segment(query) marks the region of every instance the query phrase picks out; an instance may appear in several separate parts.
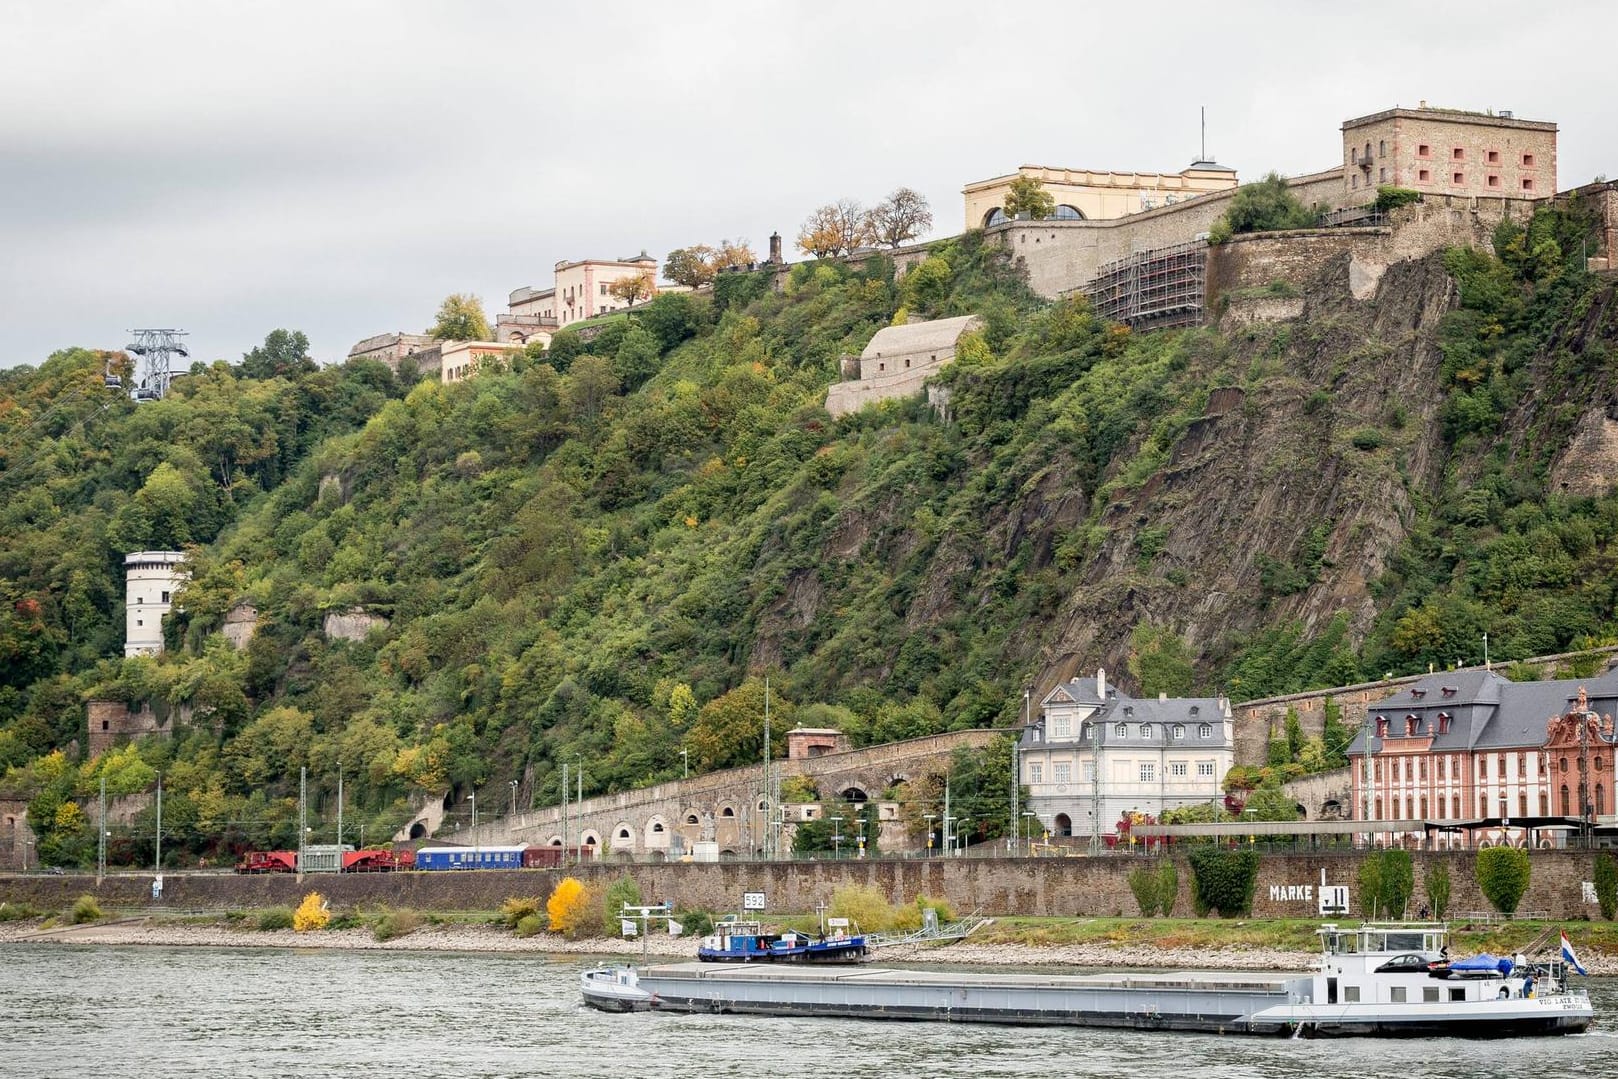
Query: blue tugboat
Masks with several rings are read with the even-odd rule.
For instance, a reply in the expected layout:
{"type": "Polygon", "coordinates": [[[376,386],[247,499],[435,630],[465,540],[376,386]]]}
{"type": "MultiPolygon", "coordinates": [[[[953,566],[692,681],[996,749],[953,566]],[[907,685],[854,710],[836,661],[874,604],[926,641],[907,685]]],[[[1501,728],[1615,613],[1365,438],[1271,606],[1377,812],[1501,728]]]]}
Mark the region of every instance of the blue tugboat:
{"type": "Polygon", "coordinates": [[[727,920],[716,925],[713,933],[701,939],[697,953],[699,961],[736,963],[765,962],[853,963],[865,960],[869,950],[864,935],[835,930],[830,936],[823,933],[815,937],[791,931],[777,934],[765,933],[760,923],[753,921],[727,920]]]}

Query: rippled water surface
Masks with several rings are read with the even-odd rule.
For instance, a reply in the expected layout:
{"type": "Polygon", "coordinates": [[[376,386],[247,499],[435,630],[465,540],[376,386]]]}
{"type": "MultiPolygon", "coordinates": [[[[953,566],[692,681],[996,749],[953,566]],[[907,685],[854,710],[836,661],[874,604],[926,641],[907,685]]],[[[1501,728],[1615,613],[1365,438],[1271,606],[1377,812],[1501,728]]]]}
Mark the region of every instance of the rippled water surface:
{"type": "Polygon", "coordinates": [[[0,1075],[5,1077],[396,1076],[417,1079],[524,1076],[655,1077],[759,1076],[1005,1077],[1308,1077],[1314,1079],[1515,1076],[1541,1078],[1618,1076],[1618,985],[1611,979],[1590,982],[1603,1031],[1577,1037],[1496,1042],[1351,1040],[1318,1042],[1056,1028],[1028,1029],[929,1023],[596,1013],[578,1004],[578,971],[593,963],[584,959],[430,953],[132,948],[14,945],[0,948],[0,1075]]]}

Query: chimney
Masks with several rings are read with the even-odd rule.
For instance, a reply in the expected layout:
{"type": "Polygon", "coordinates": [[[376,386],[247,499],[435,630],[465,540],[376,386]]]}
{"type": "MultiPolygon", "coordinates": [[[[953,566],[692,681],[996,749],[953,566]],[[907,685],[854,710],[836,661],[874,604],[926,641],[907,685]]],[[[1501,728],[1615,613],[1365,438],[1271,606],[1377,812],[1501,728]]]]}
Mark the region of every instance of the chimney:
{"type": "Polygon", "coordinates": [[[1096,685],[1098,698],[1104,701],[1106,698],[1106,681],[1104,668],[1098,668],[1096,678],[1096,685]]]}
{"type": "Polygon", "coordinates": [[[769,241],[769,261],[773,264],[780,264],[783,262],[782,253],[782,238],[778,231],[771,234],[769,241]]]}

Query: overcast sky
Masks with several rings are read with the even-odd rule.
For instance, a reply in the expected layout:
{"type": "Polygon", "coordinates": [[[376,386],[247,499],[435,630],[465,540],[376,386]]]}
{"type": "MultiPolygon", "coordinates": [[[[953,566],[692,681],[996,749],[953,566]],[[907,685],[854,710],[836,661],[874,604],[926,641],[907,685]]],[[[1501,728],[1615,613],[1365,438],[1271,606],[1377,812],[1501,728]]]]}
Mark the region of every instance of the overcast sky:
{"type": "Polygon", "coordinates": [[[763,256],[772,229],[791,241],[811,208],[842,196],[873,202],[901,184],[929,197],[940,237],[962,230],[961,186],[1026,164],[1176,172],[1198,155],[1198,106],[1208,106],[1208,151],[1246,177],[1324,169],[1339,160],[1341,120],[1400,104],[1503,109],[1560,123],[1560,188],[1618,173],[1618,78],[1609,62],[1618,27],[1615,0],[1568,0],[1534,9],[1515,3],[1164,3],[744,2],[215,2],[0,2],[0,366],[39,362],[61,346],[122,347],[131,327],[187,328],[194,358],[236,360],[278,326],[307,332],[321,361],[339,361],[356,340],[378,332],[423,330],[448,292],[480,294],[492,319],[516,286],[548,286],[554,262],[742,238],[763,256]]]}

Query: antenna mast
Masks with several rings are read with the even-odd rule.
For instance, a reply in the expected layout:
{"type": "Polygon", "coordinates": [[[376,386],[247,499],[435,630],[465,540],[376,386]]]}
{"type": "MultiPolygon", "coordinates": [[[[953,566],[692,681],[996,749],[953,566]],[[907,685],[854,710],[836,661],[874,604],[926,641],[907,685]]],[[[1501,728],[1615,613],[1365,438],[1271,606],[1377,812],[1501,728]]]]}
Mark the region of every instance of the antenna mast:
{"type": "Polygon", "coordinates": [[[1201,119],[1201,151],[1199,160],[1204,162],[1208,161],[1206,147],[1206,105],[1200,107],[1201,119]]]}
{"type": "Polygon", "coordinates": [[[181,339],[189,334],[185,331],[174,329],[138,329],[129,331],[134,339],[125,349],[139,358],[132,397],[138,402],[159,400],[165,395],[174,373],[171,357],[188,358],[190,353],[181,339]]]}

